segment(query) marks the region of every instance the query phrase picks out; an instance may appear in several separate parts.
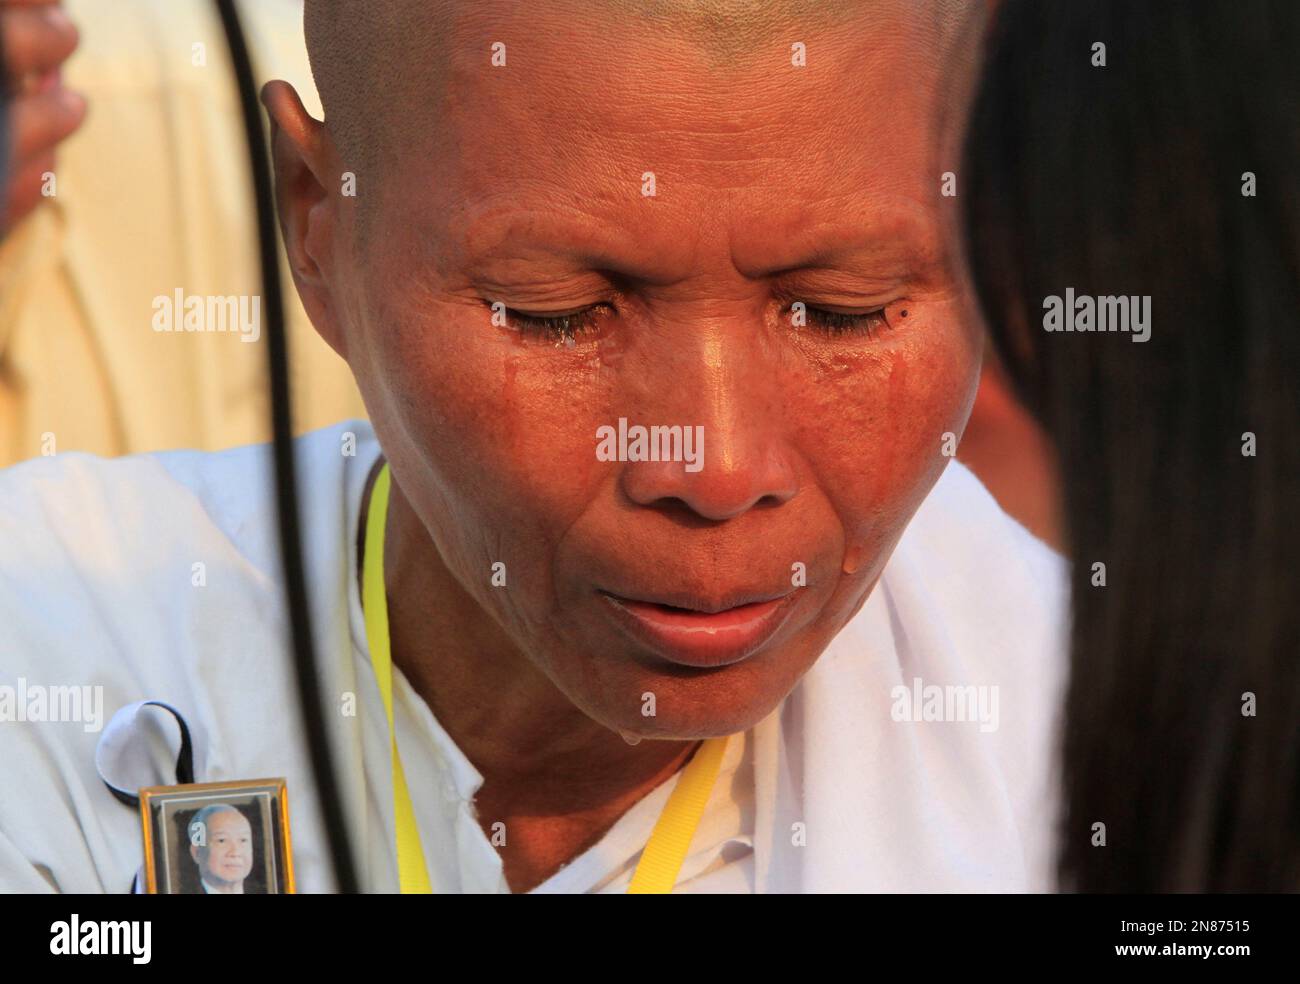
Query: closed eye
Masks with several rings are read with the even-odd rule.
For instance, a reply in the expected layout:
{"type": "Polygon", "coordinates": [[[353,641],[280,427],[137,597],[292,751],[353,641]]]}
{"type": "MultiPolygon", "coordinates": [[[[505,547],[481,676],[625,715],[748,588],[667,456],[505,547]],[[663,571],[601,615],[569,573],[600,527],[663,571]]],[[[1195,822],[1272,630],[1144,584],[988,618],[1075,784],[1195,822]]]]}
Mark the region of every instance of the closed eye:
{"type": "Polygon", "coordinates": [[[846,313],[827,310],[810,306],[807,310],[808,323],[832,335],[838,335],[850,333],[864,333],[870,336],[877,328],[889,327],[884,308],[860,313],[846,313]]]}
{"type": "Polygon", "coordinates": [[[505,308],[505,314],[509,326],[523,334],[552,341],[559,345],[572,345],[578,336],[598,331],[600,318],[613,311],[609,304],[603,302],[575,311],[557,314],[527,312],[515,309],[505,308]]]}
{"type": "MultiPolygon", "coordinates": [[[[506,308],[505,313],[508,325],[523,334],[553,342],[557,345],[572,345],[578,337],[595,332],[599,329],[599,320],[613,311],[612,305],[602,302],[577,310],[558,314],[538,313],[506,308]]],[[[815,306],[803,305],[804,323],[830,336],[860,334],[872,337],[880,328],[892,328],[884,307],[862,312],[843,312],[815,306]]]]}

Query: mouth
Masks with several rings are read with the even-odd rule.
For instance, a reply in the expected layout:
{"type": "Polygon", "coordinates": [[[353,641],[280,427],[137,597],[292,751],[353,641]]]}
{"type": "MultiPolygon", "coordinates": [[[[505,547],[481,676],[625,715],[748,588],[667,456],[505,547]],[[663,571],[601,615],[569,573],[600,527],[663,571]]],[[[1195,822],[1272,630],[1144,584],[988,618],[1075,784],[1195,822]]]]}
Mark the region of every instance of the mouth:
{"type": "Polygon", "coordinates": [[[624,633],[662,658],[677,665],[695,668],[716,668],[740,662],[757,653],[775,636],[790,614],[796,595],[794,591],[776,597],[742,598],[716,605],[692,599],[676,598],[657,600],[631,599],[601,591],[614,621],[624,633]]]}

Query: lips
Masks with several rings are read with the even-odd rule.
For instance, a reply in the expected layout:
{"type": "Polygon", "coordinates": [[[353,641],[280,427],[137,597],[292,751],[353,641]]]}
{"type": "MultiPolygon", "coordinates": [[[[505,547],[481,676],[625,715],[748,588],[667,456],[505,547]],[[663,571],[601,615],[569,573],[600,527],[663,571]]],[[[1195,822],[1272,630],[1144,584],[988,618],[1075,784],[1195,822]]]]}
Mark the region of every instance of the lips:
{"type": "Polygon", "coordinates": [[[601,591],[613,620],[625,634],[663,659],[678,665],[696,668],[715,668],[739,662],[759,651],[775,636],[790,614],[796,594],[792,592],[774,597],[739,597],[719,604],[678,597],[655,600],[632,599],[601,591]]]}

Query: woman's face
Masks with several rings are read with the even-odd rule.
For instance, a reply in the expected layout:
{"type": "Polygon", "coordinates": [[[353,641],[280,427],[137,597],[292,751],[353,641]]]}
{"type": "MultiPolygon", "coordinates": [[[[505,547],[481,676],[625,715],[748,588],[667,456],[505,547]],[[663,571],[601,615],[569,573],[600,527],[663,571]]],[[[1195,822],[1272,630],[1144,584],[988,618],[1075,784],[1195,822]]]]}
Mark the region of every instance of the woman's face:
{"type": "MultiPolygon", "coordinates": [[[[743,731],[775,707],[863,602],[909,520],[939,475],[968,415],[978,372],[978,338],[960,319],[939,229],[941,170],[930,157],[938,56],[922,27],[884,17],[803,37],[806,65],[794,66],[789,44],[723,60],[688,41],[639,35],[613,21],[576,55],[572,27],[535,13],[528,43],[511,48],[512,70],[453,61],[436,125],[417,123],[393,133],[393,158],[368,203],[367,233],[329,276],[338,344],[353,367],[397,481],[454,579],[519,651],[592,719],[643,737],[696,737],[743,731]],[[695,462],[615,460],[621,419],[627,428],[678,427],[703,441],[695,462]]],[[[337,228],[350,229],[356,214],[341,211],[337,228]]]]}

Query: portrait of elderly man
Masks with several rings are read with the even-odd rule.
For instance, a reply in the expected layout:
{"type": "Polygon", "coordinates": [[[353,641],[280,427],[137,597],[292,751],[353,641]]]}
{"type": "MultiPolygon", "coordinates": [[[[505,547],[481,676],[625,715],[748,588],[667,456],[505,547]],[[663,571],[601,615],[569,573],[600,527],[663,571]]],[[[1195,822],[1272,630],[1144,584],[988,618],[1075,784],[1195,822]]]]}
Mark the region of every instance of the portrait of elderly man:
{"type": "Polygon", "coordinates": [[[246,894],[245,882],[251,873],[254,862],[254,850],[251,824],[241,811],[229,804],[219,803],[206,806],[197,811],[188,826],[190,838],[189,854],[198,867],[199,891],[204,894],[246,894]]]}
{"type": "MultiPolygon", "coordinates": [[[[1033,891],[1053,887],[1052,731],[1062,668],[1063,561],[1008,517],[954,456],[976,389],[982,340],[964,308],[946,242],[937,136],[968,5],[926,0],[724,2],[720,0],[561,0],[547,4],[308,0],[303,27],[325,119],[312,118],[288,83],[268,84],[280,220],[296,288],[318,332],[351,366],[373,424],[350,420],[299,439],[300,499],[319,673],[363,890],[507,893],[941,891],[1033,891]],[[654,877],[641,864],[663,816],[681,835],[681,851],[654,877]]],[[[108,461],[77,455],[32,461],[0,474],[0,606],[8,665],[33,678],[94,679],[110,707],[160,697],[187,716],[197,778],[279,775],[293,792],[294,863],[301,892],[335,890],[288,651],[267,447],[217,453],[175,452],[108,461]]],[[[93,770],[95,736],[51,726],[3,729],[0,784],[28,791],[0,803],[0,887],[12,890],[117,891],[139,864],[135,818],[106,792],[93,770]]]]}

